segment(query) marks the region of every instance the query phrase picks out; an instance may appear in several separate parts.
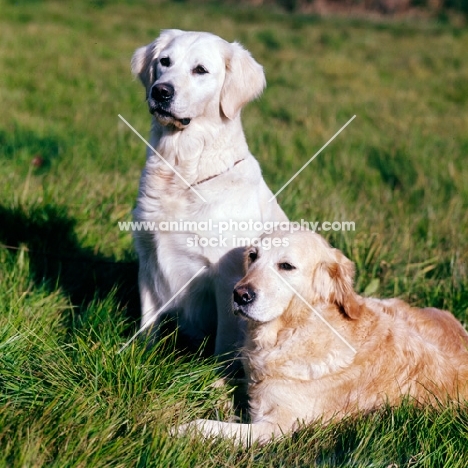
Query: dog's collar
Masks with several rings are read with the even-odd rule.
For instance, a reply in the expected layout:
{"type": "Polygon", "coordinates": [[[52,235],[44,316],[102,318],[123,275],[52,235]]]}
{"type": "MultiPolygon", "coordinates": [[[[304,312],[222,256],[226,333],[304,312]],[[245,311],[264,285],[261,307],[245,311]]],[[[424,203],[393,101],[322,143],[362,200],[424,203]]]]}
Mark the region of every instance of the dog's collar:
{"type": "Polygon", "coordinates": [[[201,184],[217,177],[222,174],[226,173],[239,163],[245,160],[245,158],[244,158],[237,160],[233,165],[233,166],[225,171],[221,172],[221,173],[210,176],[200,181],[191,184],[191,187],[201,184]]]}

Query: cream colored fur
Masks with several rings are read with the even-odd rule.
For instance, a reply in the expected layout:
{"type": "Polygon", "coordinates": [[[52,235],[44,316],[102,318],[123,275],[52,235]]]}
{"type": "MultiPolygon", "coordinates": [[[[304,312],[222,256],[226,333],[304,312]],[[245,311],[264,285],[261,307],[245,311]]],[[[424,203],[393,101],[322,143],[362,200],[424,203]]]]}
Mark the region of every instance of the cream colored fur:
{"type": "Polygon", "coordinates": [[[150,149],[141,179],[134,220],[162,222],[178,221],[213,222],[212,232],[194,228],[187,232],[136,232],[134,238],[139,260],[139,285],[142,308],[141,328],[161,318],[159,310],[203,266],[207,267],[203,273],[170,303],[166,311],[177,315],[182,329],[197,342],[210,333],[216,333],[216,354],[233,353],[239,344],[239,322],[231,312],[231,296],[233,287],[242,275],[242,250],[232,242],[233,236],[254,238],[262,232],[230,230],[224,233],[228,245],[201,247],[193,244],[195,237],[218,238],[217,222],[231,220],[286,221],[286,216],[275,201],[268,203],[271,193],[262,177],[259,165],[249,151],[242,127],[240,113],[243,106],[261,94],[265,84],[263,69],[239,43],[229,43],[213,34],[166,29],[154,42],[135,51],[132,61],[132,71],[144,84],[150,110],[153,114],[150,143],[159,153],[195,190],[191,189],[150,149]],[[153,98],[155,86],[170,84],[175,94],[162,111],[153,98]]]}
{"type": "Polygon", "coordinates": [[[245,347],[243,351],[244,364],[248,377],[252,424],[235,424],[216,421],[198,420],[178,428],[180,433],[197,431],[207,436],[221,436],[234,438],[245,444],[255,441],[264,442],[294,430],[301,424],[318,420],[327,421],[361,411],[369,411],[385,404],[398,405],[405,396],[418,405],[464,400],[468,399],[468,336],[464,328],[449,312],[432,308],[415,308],[398,299],[378,299],[362,297],[353,292],[354,264],[339,251],[330,247],[323,238],[311,232],[298,232],[293,234],[275,233],[270,236],[287,238],[289,246],[269,250],[252,248],[246,252],[246,274],[236,287],[236,291],[255,293],[255,300],[236,308],[248,321],[245,347]],[[283,283],[278,274],[292,286],[340,335],[344,341],[337,337],[298,296],[283,283]]]}

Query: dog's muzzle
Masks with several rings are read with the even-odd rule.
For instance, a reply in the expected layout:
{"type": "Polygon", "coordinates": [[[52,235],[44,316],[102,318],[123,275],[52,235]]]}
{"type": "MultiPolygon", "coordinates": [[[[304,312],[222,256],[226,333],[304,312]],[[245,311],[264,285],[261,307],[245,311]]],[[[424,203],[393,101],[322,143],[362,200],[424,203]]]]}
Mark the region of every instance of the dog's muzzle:
{"type": "Polygon", "coordinates": [[[190,118],[179,118],[177,117],[169,111],[171,103],[174,97],[175,93],[174,87],[169,83],[159,83],[152,86],[148,100],[149,110],[151,114],[155,115],[156,114],[165,119],[171,119],[182,126],[186,126],[190,124],[191,120],[190,118]]]}

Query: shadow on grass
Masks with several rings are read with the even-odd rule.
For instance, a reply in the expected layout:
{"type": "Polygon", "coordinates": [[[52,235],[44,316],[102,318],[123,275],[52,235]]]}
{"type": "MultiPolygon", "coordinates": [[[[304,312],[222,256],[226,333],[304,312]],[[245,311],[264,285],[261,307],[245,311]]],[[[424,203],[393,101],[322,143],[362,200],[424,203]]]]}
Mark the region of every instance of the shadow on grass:
{"type": "MultiPolygon", "coordinates": [[[[27,212],[21,208],[8,208],[0,205],[0,243],[14,254],[24,247],[28,250],[31,278],[38,287],[45,287],[51,292],[61,289],[68,297],[75,309],[81,314],[85,312],[92,301],[103,300],[111,294],[124,310],[125,320],[134,325],[128,327],[126,334],[130,337],[137,330],[140,314],[140,303],[138,289],[138,263],[118,261],[114,258],[94,253],[91,249],[81,246],[75,234],[76,220],[69,217],[64,208],[49,205],[45,206],[29,208],[27,212]]],[[[201,354],[205,356],[212,355],[214,350],[214,338],[209,336],[201,352],[199,343],[193,343],[179,331],[176,335],[176,348],[185,352],[201,354]]],[[[174,332],[177,327],[175,320],[165,317],[161,326],[161,335],[165,336],[174,332]]],[[[73,320],[70,316],[69,328],[73,328],[73,320]]]]}
{"type": "Polygon", "coordinates": [[[80,310],[86,307],[92,300],[105,298],[113,291],[116,299],[126,310],[129,320],[134,321],[139,318],[140,310],[137,281],[137,262],[118,262],[113,258],[94,253],[91,249],[82,247],[78,241],[75,232],[76,221],[70,218],[63,208],[50,206],[31,208],[27,212],[20,208],[7,208],[0,205],[0,243],[6,246],[12,252],[24,246],[29,252],[31,276],[34,283],[53,291],[59,288],[68,296],[72,304],[80,310]]]}

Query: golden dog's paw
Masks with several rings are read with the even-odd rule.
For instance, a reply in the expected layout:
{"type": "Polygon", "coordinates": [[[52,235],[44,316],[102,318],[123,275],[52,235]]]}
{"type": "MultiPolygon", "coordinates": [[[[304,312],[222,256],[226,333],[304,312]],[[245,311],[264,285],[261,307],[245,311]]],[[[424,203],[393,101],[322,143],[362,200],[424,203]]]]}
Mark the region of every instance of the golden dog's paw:
{"type": "Polygon", "coordinates": [[[185,424],[180,425],[171,427],[170,432],[171,436],[175,437],[188,436],[200,436],[207,437],[214,436],[218,435],[218,431],[214,430],[213,426],[215,421],[206,420],[202,419],[198,419],[185,424]]]}

